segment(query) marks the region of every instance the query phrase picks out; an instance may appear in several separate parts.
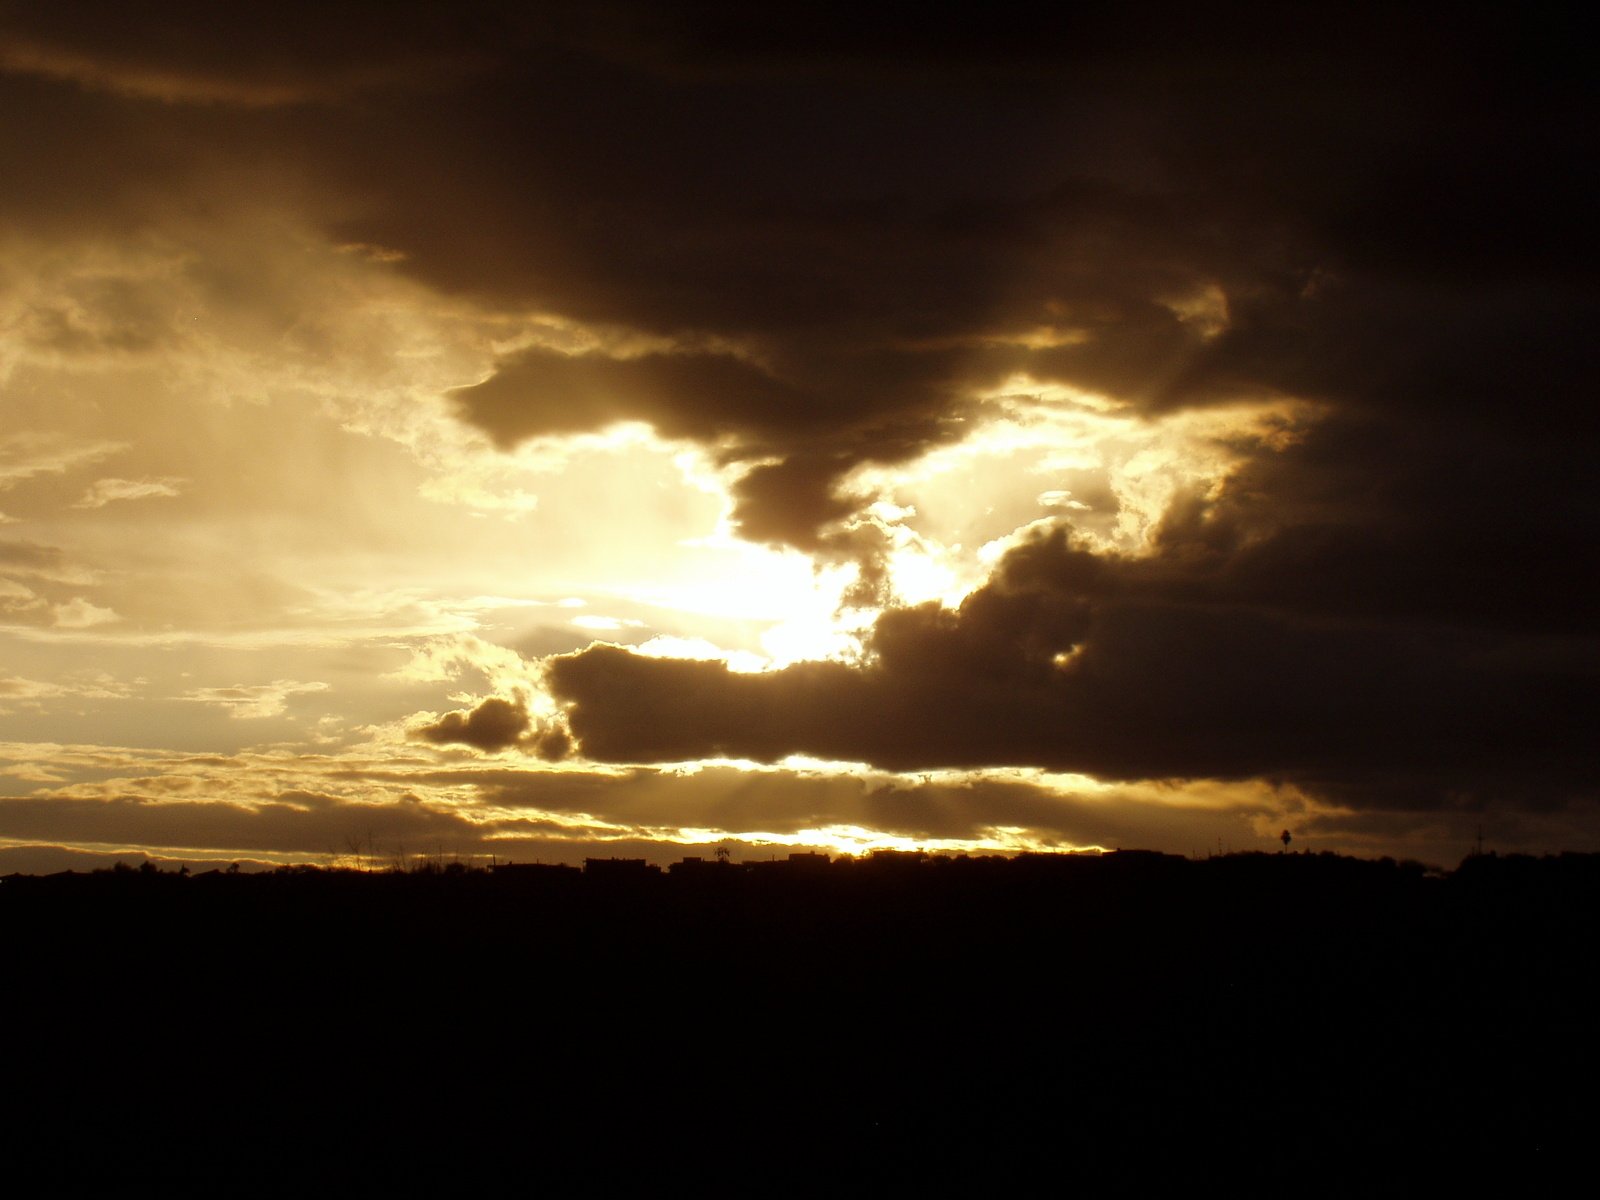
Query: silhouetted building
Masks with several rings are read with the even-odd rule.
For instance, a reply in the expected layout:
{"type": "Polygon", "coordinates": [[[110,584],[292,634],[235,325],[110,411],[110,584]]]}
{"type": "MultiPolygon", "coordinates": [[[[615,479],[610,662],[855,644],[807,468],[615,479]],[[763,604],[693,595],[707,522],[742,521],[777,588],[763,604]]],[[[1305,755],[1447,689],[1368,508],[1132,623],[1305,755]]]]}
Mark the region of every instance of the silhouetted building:
{"type": "Polygon", "coordinates": [[[708,861],[698,856],[688,856],[668,866],[668,873],[675,878],[691,877],[696,878],[719,875],[733,870],[725,861],[708,861]]]}
{"type": "Polygon", "coordinates": [[[497,877],[518,880],[573,878],[581,875],[579,868],[563,864],[525,863],[498,863],[493,868],[493,874],[497,877]]]}
{"type": "Polygon", "coordinates": [[[660,868],[643,859],[595,858],[586,858],[584,864],[584,876],[592,878],[606,880],[634,880],[661,875],[660,868]]]}

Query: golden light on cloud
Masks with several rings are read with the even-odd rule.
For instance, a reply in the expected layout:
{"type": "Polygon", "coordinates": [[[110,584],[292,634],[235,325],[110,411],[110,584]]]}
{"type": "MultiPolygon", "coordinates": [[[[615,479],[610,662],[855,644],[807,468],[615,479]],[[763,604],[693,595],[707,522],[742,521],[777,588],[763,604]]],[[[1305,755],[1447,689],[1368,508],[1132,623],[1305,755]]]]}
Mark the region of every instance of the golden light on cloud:
{"type": "Polygon", "coordinates": [[[760,626],[755,646],[723,648],[748,668],[755,653],[772,669],[809,659],[848,658],[859,652],[859,636],[870,615],[848,611],[844,597],[857,576],[854,565],[819,563],[801,551],[754,544],[737,537],[726,524],[731,502],[724,497],[716,527],[703,535],[683,539],[678,563],[650,579],[620,590],[616,594],[653,607],[714,619],[734,628],[760,626]]]}
{"type": "Polygon", "coordinates": [[[728,650],[702,638],[690,638],[667,635],[659,635],[632,648],[634,653],[648,657],[705,661],[723,661],[732,672],[755,673],[773,668],[774,660],[750,651],[728,650]]]}
{"type": "Polygon", "coordinates": [[[844,487],[878,497],[856,520],[877,526],[888,544],[888,572],[897,599],[907,604],[936,599],[949,608],[983,583],[1004,552],[1028,536],[1066,521],[1088,545],[1125,555],[1147,553],[1153,532],[1179,494],[1213,492],[1253,448],[1281,449],[1317,418],[1317,406],[1297,401],[1246,403],[1148,417],[1101,395],[1017,376],[987,397],[967,436],[904,464],[862,467],[850,475],[844,487]]]}
{"type": "MultiPolygon", "coordinates": [[[[1096,845],[1076,845],[1040,839],[1034,831],[1020,828],[993,827],[971,838],[934,838],[900,835],[855,825],[831,825],[781,833],[752,830],[733,835],[733,840],[758,852],[764,848],[816,851],[848,856],[860,856],[882,851],[944,855],[1014,854],[1024,852],[1100,853],[1107,848],[1096,845]]],[[[731,837],[715,830],[685,828],[674,831],[673,840],[688,846],[701,846],[731,837]]]]}

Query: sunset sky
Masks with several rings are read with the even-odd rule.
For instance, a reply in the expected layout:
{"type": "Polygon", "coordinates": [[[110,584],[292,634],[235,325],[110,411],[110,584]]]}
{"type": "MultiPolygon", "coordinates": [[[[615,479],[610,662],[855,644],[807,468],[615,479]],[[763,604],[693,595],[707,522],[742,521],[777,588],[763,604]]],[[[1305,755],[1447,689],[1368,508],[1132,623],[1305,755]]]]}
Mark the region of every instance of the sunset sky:
{"type": "Polygon", "coordinates": [[[383,862],[420,853],[519,860],[900,848],[976,853],[1135,846],[1188,854],[1292,846],[1454,864],[1478,837],[1499,850],[1597,849],[1596,389],[1600,312],[1587,262],[1597,201],[1591,50],[1576,30],[1474,13],[1273,8],[1264,22],[1190,5],[947,20],[917,6],[297,3],[156,3],[0,3],[0,873],[131,862],[383,862]]]}

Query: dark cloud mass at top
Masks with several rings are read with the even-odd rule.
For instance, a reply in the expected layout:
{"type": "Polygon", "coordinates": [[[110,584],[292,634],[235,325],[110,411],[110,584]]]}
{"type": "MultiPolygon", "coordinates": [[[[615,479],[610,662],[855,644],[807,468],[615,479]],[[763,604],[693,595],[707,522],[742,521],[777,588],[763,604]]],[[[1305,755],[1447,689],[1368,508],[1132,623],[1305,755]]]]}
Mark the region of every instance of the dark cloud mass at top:
{"type": "MultiPolygon", "coordinates": [[[[614,338],[575,356],[526,346],[452,393],[460,417],[503,445],[637,418],[748,468],[734,497],[746,536],[817,550],[858,501],[840,481],[860,463],[905,461],[963,434],[977,394],[1018,373],[1103,393],[1148,416],[1271,396],[1313,401],[1324,415],[1288,448],[1255,449],[1217,494],[1180,501],[1146,559],[1096,556],[1061,531],[1019,547],[957,613],[891,609],[878,623],[868,667],[804,663],[762,678],[599,647],[555,662],[551,675],[586,754],[619,759],[818,753],[900,767],[1034,763],[1122,777],[1270,775],[1371,804],[1430,803],[1477,789],[1547,805],[1592,788],[1597,592],[1587,563],[1600,536],[1593,472],[1597,307],[1587,265],[1597,198],[1591,70],[1585,40],[1559,18],[1470,7],[1382,10],[1133,6],[1048,17],[943,17],[909,6],[830,12],[811,6],[516,5],[275,7],[270,22],[202,5],[74,7],[11,3],[0,10],[0,98],[33,118],[4,124],[0,197],[8,230],[129,228],[171,218],[229,178],[267,178],[334,238],[397,251],[397,271],[497,312],[550,314],[614,338]]],[[[493,747],[521,734],[484,711],[448,718],[427,736],[493,747]]]]}

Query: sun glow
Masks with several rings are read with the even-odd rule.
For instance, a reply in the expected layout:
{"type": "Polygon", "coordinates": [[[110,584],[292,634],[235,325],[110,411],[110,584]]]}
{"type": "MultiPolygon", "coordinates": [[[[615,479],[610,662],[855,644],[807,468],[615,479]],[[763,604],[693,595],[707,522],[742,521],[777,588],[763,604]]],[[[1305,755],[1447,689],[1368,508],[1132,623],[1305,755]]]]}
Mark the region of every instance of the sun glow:
{"type": "MultiPolygon", "coordinates": [[[[696,541],[704,571],[634,588],[625,593],[629,599],[664,609],[718,619],[732,625],[751,623],[765,626],[757,639],[767,669],[777,669],[803,659],[849,658],[858,652],[863,619],[845,604],[846,592],[857,576],[854,564],[817,564],[797,551],[779,551],[721,535],[696,541]]],[[[747,670],[752,660],[741,656],[747,670]]]]}
{"type": "Polygon", "coordinates": [[[794,850],[822,850],[833,854],[855,857],[882,851],[937,854],[1013,854],[1027,852],[1100,852],[1106,848],[1095,845],[1071,845],[1042,840],[1035,831],[1016,827],[993,827],[972,838],[937,838],[915,837],[849,824],[836,824],[798,830],[791,833],[749,831],[730,834],[707,829],[680,829],[676,838],[685,844],[702,845],[720,841],[733,841],[753,847],[782,847],[794,850]]]}
{"type": "Polygon", "coordinates": [[[983,400],[985,417],[964,440],[938,448],[908,463],[866,466],[851,474],[840,489],[878,496],[854,523],[874,527],[887,547],[886,567],[895,598],[904,604],[937,600],[952,607],[983,582],[1007,550],[1037,532],[1067,525],[1093,549],[1127,555],[1147,553],[1157,526],[1180,494],[1212,494],[1244,457],[1245,447],[1279,448],[1293,441],[1318,410],[1300,401],[1264,402],[1147,417],[1102,396],[1017,376],[983,400]]]}

